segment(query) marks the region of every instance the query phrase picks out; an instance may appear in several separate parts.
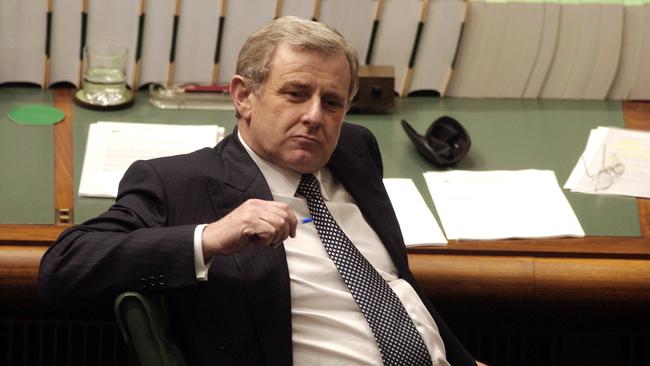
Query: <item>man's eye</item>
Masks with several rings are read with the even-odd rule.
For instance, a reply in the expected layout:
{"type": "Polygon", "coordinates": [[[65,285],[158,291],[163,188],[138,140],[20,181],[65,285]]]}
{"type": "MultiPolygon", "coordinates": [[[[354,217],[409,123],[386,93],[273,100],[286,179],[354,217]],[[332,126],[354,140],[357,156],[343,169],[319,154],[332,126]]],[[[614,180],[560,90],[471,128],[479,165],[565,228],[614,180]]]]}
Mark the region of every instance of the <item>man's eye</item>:
{"type": "Polygon", "coordinates": [[[324,103],[325,107],[329,109],[338,109],[342,107],[342,103],[340,101],[336,100],[325,100],[324,103]]]}
{"type": "Polygon", "coordinates": [[[303,96],[302,93],[301,93],[297,91],[290,91],[286,92],[286,94],[291,100],[298,100],[302,99],[303,96]]]}

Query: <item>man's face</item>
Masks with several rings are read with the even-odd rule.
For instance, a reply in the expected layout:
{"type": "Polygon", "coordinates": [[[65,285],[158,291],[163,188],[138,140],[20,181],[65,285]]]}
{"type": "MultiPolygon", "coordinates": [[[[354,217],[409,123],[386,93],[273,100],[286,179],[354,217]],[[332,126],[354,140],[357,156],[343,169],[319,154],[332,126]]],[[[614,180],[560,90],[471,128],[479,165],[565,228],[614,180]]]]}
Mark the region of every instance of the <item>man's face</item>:
{"type": "Polygon", "coordinates": [[[266,160],[276,164],[302,173],[315,172],[327,163],[337,144],[343,119],[348,107],[348,94],[351,81],[348,62],[344,54],[323,55],[313,51],[295,49],[282,43],[276,49],[269,74],[259,93],[251,92],[248,97],[248,107],[240,110],[241,117],[238,126],[244,140],[256,153],[266,160]]]}

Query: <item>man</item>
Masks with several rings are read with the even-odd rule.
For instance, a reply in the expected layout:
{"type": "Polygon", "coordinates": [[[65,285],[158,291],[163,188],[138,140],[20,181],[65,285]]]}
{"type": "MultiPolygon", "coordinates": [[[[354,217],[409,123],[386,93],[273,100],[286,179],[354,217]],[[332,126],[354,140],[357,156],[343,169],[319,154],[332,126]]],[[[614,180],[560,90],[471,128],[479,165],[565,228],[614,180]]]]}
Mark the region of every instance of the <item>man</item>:
{"type": "Polygon", "coordinates": [[[42,259],[39,290],[47,302],[108,300],[124,290],[163,291],[169,303],[174,331],[185,356],[191,365],[363,365],[394,364],[475,365],[474,361],[441,320],[408,269],[406,253],[399,228],[382,182],[382,165],[376,140],[366,129],[342,122],[357,88],[358,59],[356,53],[335,30],[323,24],[289,16],[271,22],[249,37],[242,49],[230,88],[238,119],[236,131],[212,149],[203,149],[190,154],[134,163],[122,180],[116,202],[105,214],[64,232],[42,259]]]}

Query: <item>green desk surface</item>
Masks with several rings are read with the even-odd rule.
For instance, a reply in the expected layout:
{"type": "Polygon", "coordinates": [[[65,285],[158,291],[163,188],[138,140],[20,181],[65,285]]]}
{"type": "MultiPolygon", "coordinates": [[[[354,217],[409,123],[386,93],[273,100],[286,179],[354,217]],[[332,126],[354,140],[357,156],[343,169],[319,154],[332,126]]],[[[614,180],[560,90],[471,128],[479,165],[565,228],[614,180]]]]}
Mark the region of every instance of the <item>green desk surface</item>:
{"type": "MultiPolygon", "coordinates": [[[[384,161],[385,177],[412,177],[430,207],[434,208],[422,173],[436,168],[419,155],[402,130],[400,121],[403,117],[423,133],[431,122],[442,115],[449,115],[460,121],[467,129],[472,139],[472,147],[468,155],[457,168],[471,170],[516,169],[550,169],[555,171],[560,185],[564,183],[585,146],[590,129],[599,126],[624,126],[620,102],[610,101],[488,100],[442,99],[426,97],[397,99],[394,110],[388,115],[348,115],[347,120],[370,128],[379,141],[384,161]]],[[[91,111],[75,107],[75,163],[75,192],[79,183],[89,123],[100,121],[124,121],[128,122],[218,124],[231,131],[235,123],[233,111],[173,111],[156,109],[147,102],[146,95],[140,93],[133,108],[122,111],[112,112],[91,111]]],[[[640,236],[640,230],[636,200],[628,197],[593,196],[564,191],[588,236],[640,236]]],[[[112,203],[110,199],[75,197],[75,222],[79,223],[103,212],[112,203]]]]}
{"type": "MultiPolygon", "coordinates": [[[[443,115],[454,117],[466,128],[472,140],[470,152],[456,168],[465,170],[536,169],[549,169],[555,171],[560,187],[564,184],[585,146],[590,129],[600,126],[625,126],[620,101],[505,100],[412,98],[398,100],[392,114],[383,116],[351,115],[346,119],[364,125],[371,129],[380,142],[385,168],[385,177],[411,177],[430,207],[434,208],[422,172],[437,169],[417,153],[414,147],[403,131],[399,122],[403,118],[413,125],[420,133],[424,133],[431,122],[443,115]]],[[[636,199],[628,197],[598,196],[570,192],[563,190],[588,236],[641,236],[636,199]]]]}
{"type": "Polygon", "coordinates": [[[14,107],[27,104],[43,103],[52,106],[52,92],[34,88],[0,88],[0,224],[18,223],[23,224],[54,224],[54,189],[53,126],[33,126],[19,125],[8,119],[7,114],[14,107]]]}

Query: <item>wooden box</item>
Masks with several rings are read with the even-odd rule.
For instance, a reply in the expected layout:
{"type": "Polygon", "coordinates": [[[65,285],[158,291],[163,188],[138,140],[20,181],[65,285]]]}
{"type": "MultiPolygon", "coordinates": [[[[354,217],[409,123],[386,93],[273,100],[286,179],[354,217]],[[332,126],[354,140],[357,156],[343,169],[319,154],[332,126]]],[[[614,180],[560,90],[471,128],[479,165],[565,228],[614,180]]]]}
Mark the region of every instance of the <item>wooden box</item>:
{"type": "Polygon", "coordinates": [[[395,89],[394,70],[393,66],[361,65],[359,72],[359,90],[355,98],[352,103],[350,113],[388,113],[392,108],[395,95],[395,89]]]}

